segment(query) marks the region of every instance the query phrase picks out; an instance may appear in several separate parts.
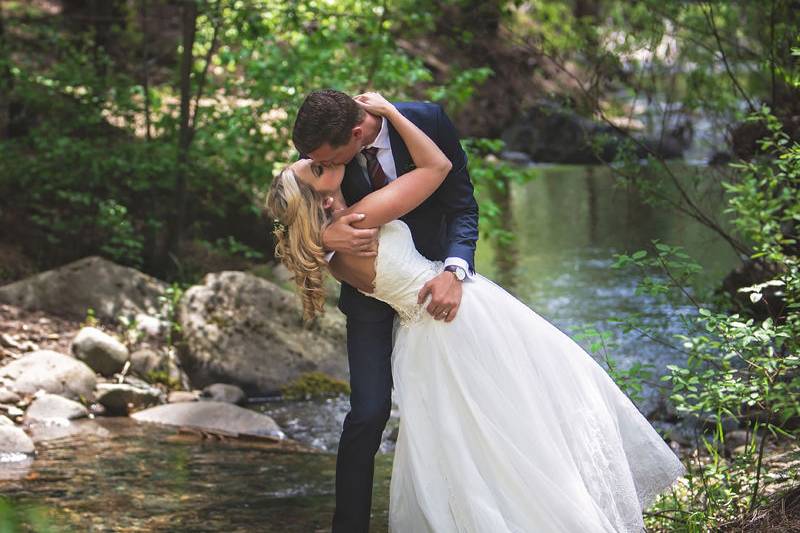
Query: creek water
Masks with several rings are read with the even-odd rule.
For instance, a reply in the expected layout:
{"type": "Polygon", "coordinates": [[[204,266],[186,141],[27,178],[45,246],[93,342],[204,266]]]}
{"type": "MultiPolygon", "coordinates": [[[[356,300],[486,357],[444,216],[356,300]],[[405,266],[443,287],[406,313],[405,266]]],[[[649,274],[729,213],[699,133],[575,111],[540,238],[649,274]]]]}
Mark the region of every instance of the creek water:
{"type": "MultiPolygon", "coordinates": [[[[347,398],[313,401],[263,401],[250,407],[273,416],[289,436],[317,449],[319,453],[268,451],[242,443],[175,439],[175,430],[134,423],[128,419],[97,421],[109,432],[70,437],[40,443],[38,456],[12,480],[0,481],[0,492],[9,499],[15,512],[0,509],[0,528],[4,531],[199,531],[308,532],[328,530],[334,503],[335,452],[341,426],[348,409],[347,398]],[[11,529],[2,529],[4,519],[11,529]]],[[[515,260],[509,290],[566,333],[574,336],[587,326],[610,333],[608,353],[623,366],[639,361],[652,364],[658,376],[667,364],[680,359],[676,352],[635,332],[625,333],[610,321],[613,317],[638,312],[646,324],[657,326],[667,337],[681,330],[679,315],[692,312],[685,306],[634,294],[637,279],[630,273],[612,269],[613,255],[647,247],[651,239],[680,245],[704,267],[697,290],[716,284],[739,260],[721,238],[691,219],[667,209],[650,206],[634,191],[617,187],[610,171],[599,167],[538,166],[538,178],[513,190],[515,260]]],[[[373,531],[386,531],[393,428],[398,423],[395,412],[376,461],[373,531]]],[[[483,238],[478,246],[477,270],[492,279],[510,274],[498,271],[497,251],[483,238]]],[[[705,201],[713,212],[721,212],[722,194],[712,189],[704,193],[705,201]]],[[[645,412],[659,391],[648,386],[640,406],[645,412]]],[[[588,348],[590,339],[577,341],[588,348]]]]}

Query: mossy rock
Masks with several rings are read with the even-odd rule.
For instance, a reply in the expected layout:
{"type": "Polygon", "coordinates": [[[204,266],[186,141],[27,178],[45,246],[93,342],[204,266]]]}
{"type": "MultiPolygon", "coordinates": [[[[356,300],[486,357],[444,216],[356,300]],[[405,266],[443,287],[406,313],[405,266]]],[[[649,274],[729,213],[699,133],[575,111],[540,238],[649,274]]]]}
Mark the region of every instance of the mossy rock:
{"type": "Polygon", "coordinates": [[[295,400],[307,400],[315,398],[324,398],[350,394],[350,387],[347,382],[332,377],[322,372],[308,372],[303,374],[293,381],[285,385],[281,391],[284,398],[295,400]]]}

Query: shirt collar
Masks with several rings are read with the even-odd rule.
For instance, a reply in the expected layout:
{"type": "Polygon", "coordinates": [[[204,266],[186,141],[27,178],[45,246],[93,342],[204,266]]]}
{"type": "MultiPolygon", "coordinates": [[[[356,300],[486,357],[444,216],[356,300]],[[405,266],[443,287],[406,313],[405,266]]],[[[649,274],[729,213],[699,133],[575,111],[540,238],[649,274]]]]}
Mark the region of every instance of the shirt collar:
{"type": "Polygon", "coordinates": [[[381,127],[376,138],[373,143],[364,148],[370,148],[375,147],[381,149],[388,149],[391,147],[388,128],[388,122],[385,117],[381,117],[381,127]]]}

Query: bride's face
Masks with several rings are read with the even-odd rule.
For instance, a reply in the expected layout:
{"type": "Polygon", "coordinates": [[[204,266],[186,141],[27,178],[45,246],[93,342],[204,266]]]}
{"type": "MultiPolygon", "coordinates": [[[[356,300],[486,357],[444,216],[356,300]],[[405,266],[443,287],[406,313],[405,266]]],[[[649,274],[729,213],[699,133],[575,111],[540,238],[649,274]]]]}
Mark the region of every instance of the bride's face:
{"type": "Polygon", "coordinates": [[[295,173],[297,177],[309,185],[319,193],[326,197],[334,195],[339,191],[344,174],[345,165],[334,165],[324,166],[309,159],[301,159],[292,164],[290,167],[295,173]]]}

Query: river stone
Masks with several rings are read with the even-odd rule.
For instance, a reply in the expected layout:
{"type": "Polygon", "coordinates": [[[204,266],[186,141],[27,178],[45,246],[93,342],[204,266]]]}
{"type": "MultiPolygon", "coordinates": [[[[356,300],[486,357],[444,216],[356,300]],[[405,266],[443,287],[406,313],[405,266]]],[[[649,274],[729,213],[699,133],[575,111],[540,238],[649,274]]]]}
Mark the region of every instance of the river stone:
{"type": "Polygon", "coordinates": [[[20,401],[21,397],[16,393],[4,387],[0,387],[0,403],[7,404],[15,403],[20,401]]]}
{"type": "Polygon", "coordinates": [[[134,351],[130,356],[131,366],[132,370],[140,375],[145,376],[152,371],[167,369],[167,355],[149,348],[144,348],[134,351]]]}
{"type": "Polygon", "coordinates": [[[25,411],[15,405],[0,404],[0,407],[5,411],[7,416],[13,418],[11,419],[24,415],[25,411]]]}
{"type": "Polygon", "coordinates": [[[55,422],[63,424],[64,421],[88,416],[88,410],[82,404],[55,394],[44,393],[38,395],[28,407],[23,418],[23,424],[30,425],[37,423],[51,423],[55,422]]]}
{"type": "Polygon", "coordinates": [[[189,391],[171,391],[168,395],[167,402],[169,403],[190,402],[197,401],[199,396],[197,392],[189,391]]]}
{"type": "Polygon", "coordinates": [[[201,393],[199,399],[206,401],[218,401],[241,405],[246,402],[247,396],[241,388],[230,384],[217,383],[205,387],[201,393]]]}
{"type": "Polygon", "coordinates": [[[98,423],[98,419],[82,418],[61,424],[57,423],[41,424],[34,424],[29,427],[30,435],[35,444],[36,443],[56,439],[61,439],[67,437],[79,437],[83,438],[91,436],[94,437],[111,438],[112,434],[98,423]]]}
{"type": "Polygon", "coordinates": [[[158,388],[147,386],[137,386],[125,383],[99,383],[96,388],[96,401],[106,408],[106,414],[113,416],[122,416],[127,415],[130,411],[160,403],[161,392],[158,388]]]}
{"type": "Polygon", "coordinates": [[[24,355],[0,368],[0,382],[4,382],[6,387],[18,394],[35,394],[39,389],[71,399],[78,399],[82,396],[88,400],[93,399],[93,392],[96,382],[96,377],[94,371],[81,361],[69,356],[50,350],[41,350],[24,355]]]}
{"type": "Polygon", "coordinates": [[[93,308],[95,317],[114,322],[122,315],[133,320],[140,312],[156,317],[161,307],[158,297],[164,295],[168,284],[132,268],[118,265],[99,256],[90,256],[54,269],[40,273],[0,287],[0,302],[14,305],[28,309],[40,310],[59,315],[82,319],[86,317],[88,308],[93,308]]]}
{"type": "Polygon", "coordinates": [[[158,339],[164,338],[170,327],[170,323],[155,316],[148,315],[144,313],[137,313],[134,318],[136,330],[151,338],[158,339]]]}
{"type": "Polygon", "coordinates": [[[134,413],[130,416],[139,421],[151,422],[169,425],[186,426],[237,433],[246,435],[269,436],[284,438],[285,436],[276,422],[269,416],[225,402],[210,401],[200,402],[183,402],[160,405],[134,413]]]}
{"type": "Polygon", "coordinates": [[[238,270],[206,274],[201,285],[193,286],[186,291],[178,304],[177,318],[182,330],[183,339],[178,352],[182,368],[188,375],[193,387],[202,387],[218,382],[235,384],[251,396],[278,393],[283,385],[308,372],[318,371],[339,379],[347,380],[347,365],[344,316],[332,307],[309,328],[303,327],[300,302],[297,296],[262,278],[238,270]]]}
{"type": "Polygon", "coordinates": [[[128,349],[117,339],[94,327],[83,327],[71,342],[71,350],[74,356],[86,363],[97,372],[105,376],[113,376],[113,374],[122,370],[128,358],[128,349]]]}
{"type": "Polygon", "coordinates": [[[18,454],[33,454],[35,450],[34,442],[23,429],[15,426],[6,426],[4,425],[0,427],[0,461],[5,456],[12,456],[18,454]]]}

